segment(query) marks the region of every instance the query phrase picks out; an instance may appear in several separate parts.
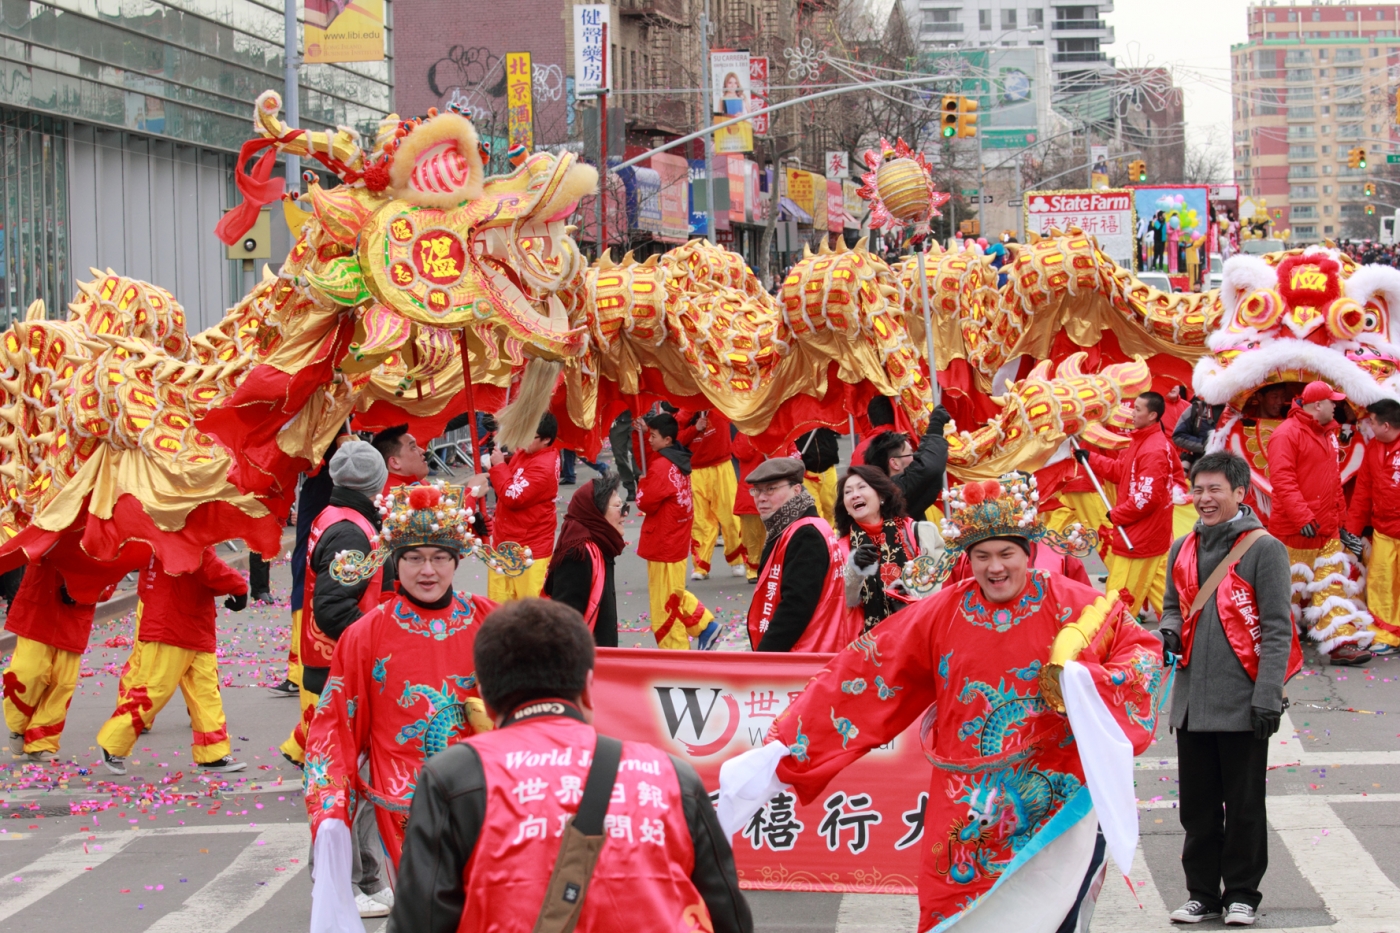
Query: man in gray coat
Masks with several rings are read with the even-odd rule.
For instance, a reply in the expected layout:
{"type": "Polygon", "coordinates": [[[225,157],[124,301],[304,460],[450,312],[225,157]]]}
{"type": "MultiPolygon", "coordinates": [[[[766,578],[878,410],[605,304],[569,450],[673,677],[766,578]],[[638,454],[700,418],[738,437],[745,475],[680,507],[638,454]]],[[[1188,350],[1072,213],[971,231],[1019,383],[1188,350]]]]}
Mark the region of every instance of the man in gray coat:
{"type": "Polygon", "coordinates": [[[1194,923],[1223,916],[1228,925],[1253,925],[1261,897],[1258,887],[1267,867],[1267,830],[1265,780],[1268,740],[1279,728],[1283,705],[1283,684],[1302,661],[1290,615],[1291,572],[1287,550],[1281,542],[1263,532],[1259,517],[1243,503],[1251,479],[1247,463],[1235,454],[1215,453],[1201,457],[1191,469],[1192,497],[1200,518],[1192,532],[1177,540],[1170,549],[1161,631],[1165,652],[1178,658],[1170,722],[1177,735],[1180,787],[1180,821],[1186,833],[1182,858],[1190,899],[1170,915],[1173,922],[1194,923]],[[1192,617],[1191,606],[1215,570],[1250,532],[1262,531],[1213,591],[1208,593],[1198,616],[1192,617]]]}

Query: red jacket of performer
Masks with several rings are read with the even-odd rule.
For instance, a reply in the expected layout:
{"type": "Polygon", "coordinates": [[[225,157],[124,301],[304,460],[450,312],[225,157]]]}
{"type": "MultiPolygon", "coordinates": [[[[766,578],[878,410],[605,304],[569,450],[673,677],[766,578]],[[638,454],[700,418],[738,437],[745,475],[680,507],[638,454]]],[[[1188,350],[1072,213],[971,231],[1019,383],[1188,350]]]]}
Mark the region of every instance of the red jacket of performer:
{"type": "Polygon", "coordinates": [[[1107,515],[1114,529],[1109,542],[1113,554],[1128,558],[1154,557],[1166,553],[1172,544],[1172,509],[1171,482],[1175,452],[1160,424],[1155,421],[1132,431],[1129,446],[1115,457],[1089,451],[1090,465],[1100,478],[1118,485],[1117,504],[1107,515]],[[1122,528],[1132,542],[1132,550],[1127,548],[1116,528],[1122,528]]]}
{"type": "Polygon", "coordinates": [[[497,507],[493,524],[493,544],[498,546],[506,542],[515,542],[530,549],[536,561],[552,556],[557,522],[556,502],[559,485],[559,452],[551,445],[532,453],[522,450],[516,451],[503,461],[492,465],[489,473],[491,484],[497,495],[497,507]]]}
{"type": "MultiPolygon", "coordinates": [[[[754,446],[749,436],[740,433],[734,437],[732,445],[733,456],[739,461],[739,477],[746,477],[768,458],[754,446]]],[[[736,492],[733,511],[735,515],[757,515],[758,511],[753,499],[750,487],[746,483],[740,482],[736,492]]],[[[800,459],[800,455],[795,444],[789,442],[787,456],[800,459]]]]}
{"type": "MultiPolygon", "coordinates": [[[[9,607],[4,628],[16,635],[66,651],[81,654],[87,649],[97,603],[78,602],[69,594],[64,574],[59,568],[61,562],[70,573],[75,569],[71,562],[57,560],[51,555],[28,564],[17,592],[9,607]]],[[[100,601],[109,598],[115,587],[113,583],[100,596],[100,601]]]]}
{"type": "Polygon", "coordinates": [[[1355,482],[1347,523],[1348,530],[1359,536],[1367,526],[1388,537],[1400,539],[1400,439],[1387,445],[1374,438],[1367,443],[1364,458],[1355,482]]]}
{"type": "Polygon", "coordinates": [[[675,416],[681,426],[677,439],[681,444],[690,450],[692,471],[731,461],[731,422],[715,408],[706,411],[707,426],[702,433],[693,424],[701,413],[681,409],[675,416]]]}
{"type": "Polygon", "coordinates": [[[1347,513],[1340,474],[1339,460],[1338,427],[1335,421],[1325,426],[1318,423],[1315,417],[1295,404],[1284,421],[1275,429],[1266,444],[1271,496],[1268,531],[1288,547],[1300,549],[1315,549],[1339,535],[1341,524],[1347,513]],[[1315,537],[1305,537],[1298,532],[1309,523],[1315,526],[1315,537]]]}
{"type": "Polygon", "coordinates": [[[671,563],[685,561],[689,553],[694,513],[691,486],[691,454],[683,448],[672,445],[654,454],[648,462],[646,475],[638,481],[637,504],[644,517],[637,547],[637,555],[648,561],[671,563]]]}
{"type": "Polygon", "coordinates": [[[248,593],[248,585],[244,577],[217,557],[213,547],[207,547],[199,570],[189,574],[173,575],[165,573],[162,564],[154,555],[139,579],[138,592],[141,603],[138,634],[139,641],[159,643],[201,652],[214,653],[216,646],[216,598],[225,595],[244,595],[248,593]]]}

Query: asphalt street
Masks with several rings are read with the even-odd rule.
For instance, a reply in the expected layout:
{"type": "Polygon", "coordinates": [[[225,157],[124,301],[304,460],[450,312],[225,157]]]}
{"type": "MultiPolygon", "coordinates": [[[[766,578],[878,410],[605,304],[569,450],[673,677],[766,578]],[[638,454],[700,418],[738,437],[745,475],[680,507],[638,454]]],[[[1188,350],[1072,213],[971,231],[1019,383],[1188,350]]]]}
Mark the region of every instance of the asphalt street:
{"type": "MultiPolygon", "coordinates": [[[[285,560],[273,568],[274,591],[284,604],[232,614],[220,609],[220,649],[224,699],[235,756],[250,763],[246,773],[214,777],[197,774],[190,758],[188,723],[178,701],[169,705],[129,759],[129,775],[117,779],[104,771],[92,739],[113,708],[117,677],[129,648],[130,616],[96,627],[71,708],[59,763],[0,765],[0,930],[101,928],[104,932],[299,933],[308,927],[310,881],[306,866],[309,843],[297,771],[275,751],[298,717],[296,701],[273,696],[266,688],[283,679],[290,616],[285,604],[290,575],[285,560]]],[[[1323,668],[1309,651],[1305,671],[1287,687],[1293,706],[1271,750],[1269,779],[1270,855],[1258,928],[1341,933],[1400,933],[1400,733],[1400,661],[1385,658],[1360,669],[1323,668]]],[[[1164,731],[1138,763],[1137,785],[1142,836],[1128,884],[1110,876],[1091,927],[1097,931],[1166,931],[1168,911],[1186,899],[1181,870],[1174,739],[1164,731]]],[[[778,933],[882,933],[915,929],[914,899],[890,895],[750,893],[758,930],[778,933]]],[[[730,627],[722,647],[739,650],[751,587],[727,573],[717,550],[715,577],[691,584],[694,592],[730,627]]],[[[630,551],[619,560],[617,584],[625,644],[648,647],[644,564],[630,551]]],[[[484,594],[485,568],[473,562],[459,569],[458,585],[484,594]]],[[[628,518],[627,540],[635,542],[640,520],[628,518]]],[[[562,488],[560,514],[572,488],[562,488]]],[[[580,482],[593,475],[580,466],[580,482]]],[[[384,924],[369,920],[370,933],[384,924]]]]}

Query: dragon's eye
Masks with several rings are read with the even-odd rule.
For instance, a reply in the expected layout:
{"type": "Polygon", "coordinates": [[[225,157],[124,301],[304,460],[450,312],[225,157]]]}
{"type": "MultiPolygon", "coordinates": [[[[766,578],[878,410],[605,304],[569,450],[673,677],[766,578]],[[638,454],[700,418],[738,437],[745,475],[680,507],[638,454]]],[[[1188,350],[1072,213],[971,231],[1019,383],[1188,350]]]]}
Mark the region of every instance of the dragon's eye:
{"type": "Polygon", "coordinates": [[[1363,326],[1364,330],[1371,331],[1375,330],[1379,327],[1380,321],[1379,315],[1373,310],[1367,308],[1363,321],[1363,326]]]}

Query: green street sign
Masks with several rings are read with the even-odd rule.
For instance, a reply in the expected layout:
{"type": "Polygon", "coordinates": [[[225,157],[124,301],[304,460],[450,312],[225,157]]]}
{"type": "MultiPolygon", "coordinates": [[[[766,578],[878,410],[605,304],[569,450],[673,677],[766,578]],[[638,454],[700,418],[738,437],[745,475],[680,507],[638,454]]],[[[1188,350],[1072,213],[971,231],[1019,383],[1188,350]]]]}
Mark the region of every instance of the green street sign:
{"type": "Polygon", "coordinates": [[[976,197],[979,193],[978,189],[962,189],[961,194],[966,197],[976,197]]]}
{"type": "Polygon", "coordinates": [[[1387,154],[1386,159],[1386,164],[1400,164],[1400,154],[1387,154]]]}
{"type": "Polygon", "coordinates": [[[1035,143],[1038,137],[1035,129],[989,129],[981,131],[983,149],[1024,149],[1035,143]]]}

